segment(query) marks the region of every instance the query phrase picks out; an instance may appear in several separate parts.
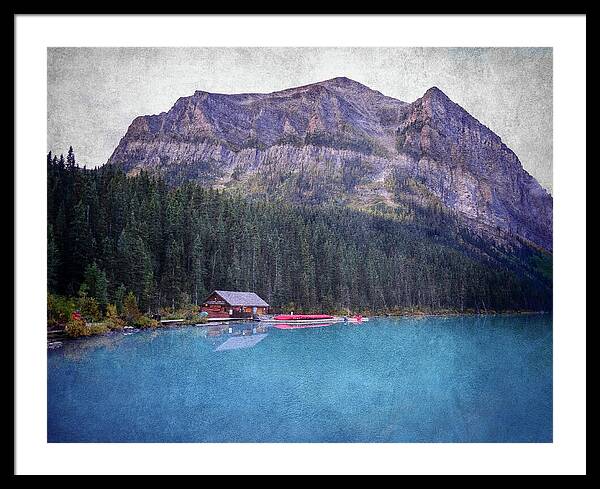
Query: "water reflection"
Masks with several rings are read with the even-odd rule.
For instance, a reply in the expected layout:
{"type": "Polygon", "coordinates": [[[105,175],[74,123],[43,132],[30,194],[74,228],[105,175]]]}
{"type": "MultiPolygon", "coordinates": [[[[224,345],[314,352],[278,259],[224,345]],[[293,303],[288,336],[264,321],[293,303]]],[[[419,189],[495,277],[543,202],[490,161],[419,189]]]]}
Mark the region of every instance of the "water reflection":
{"type": "MultiPolygon", "coordinates": [[[[77,339],[64,339],[57,345],[50,344],[49,350],[57,351],[61,355],[70,360],[79,361],[89,354],[99,349],[114,350],[122,346],[128,348],[135,344],[137,348],[144,344],[150,344],[169,331],[178,336],[177,331],[185,329],[186,335],[196,337],[209,344],[213,351],[223,351],[253,347],[265,338],[270,328],[282,329],[282,330],[325,327],[340,323],[326,321],[322,323],[306,324],[299,324],[292,322],[275,324],[271,323],[245,322],[210,324],[180,327],[170,327],[151,330],[128,329],[120,332],[112,332],[100,335],[77,339]],[[134,344],[128,341],[135,338],[134,344]]],[[[168,341],[173,341],[175,337],[168,334],[168,341]]]]}
{"type": "Polygon", "coordinates": [[[224,351],[229,350],[249,348],[254,346],[268,336],[265,332],[264,334],[254,334],[243,336],[230,337],[223,343],[217,347],[214,351],[224,351]]]}
{"type": "Polygon", "coordinates": [[[266,333],[267,327],[263,325],[256,325],[256,323],[230,323],[228,324],[223,324],[203,326],[198,326],[197,329],[203,331],[206,337],[217,337],[225,335],[234,336],[245,336],[260,333],[266,333]]]}
{"type": "MultiPolygon", "coordinates": [[[[227,337],[227,339],[216,346],[214,351],[221,351],[253,347],[267,336],[267,327],[263,325],[256,325],[256,323],[231,323],[227,324],[223,324],[200,327],[198,329],[202,331],[205,337],[209,339],[227,337]]],[[[213,346],[215,346],[215,342],[212,340],[213,346]]]]}
{"type": "Polygon", "coordinates": [[[329,326],[339,324],[339,322],[329,322],[328,323],[308,324],[304,324],[284,323],[282,324],[278,323],[272,326],[278,329],[294,329],[315,328],[329,326]]]}
{"type": "Polygon", "coordinates": [[[66,358],[73,360],[80,360],[93,351],[102,348],[109,350],[114,350],[121,344],[125,337],[122,333],[115,333],[117,332],[71,340],[66,340],[62,342],[62,347],[59,349],[66,358]]]}

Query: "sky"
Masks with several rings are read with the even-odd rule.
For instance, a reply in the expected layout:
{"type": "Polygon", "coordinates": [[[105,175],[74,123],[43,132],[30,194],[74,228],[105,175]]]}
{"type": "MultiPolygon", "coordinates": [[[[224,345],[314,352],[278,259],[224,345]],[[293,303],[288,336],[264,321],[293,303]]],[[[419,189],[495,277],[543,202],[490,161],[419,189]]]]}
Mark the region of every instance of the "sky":
{"type": "Polygon", "coordinates": [[[408,102],[416,101],[430,86],[436,86],[499,136],[518,156],[524,168],[548,190],[552,192],[552,48],[316,48],[256,48],[57,48],[48,48],[48,151],[64,154],[72,144],[79,164],[94,167],[105,163],[135,117],[168,111],[179,97],[192,95],[196,90],[225,93],[271,92],[342,76],[346,76],[386,95],[408,102]]]}

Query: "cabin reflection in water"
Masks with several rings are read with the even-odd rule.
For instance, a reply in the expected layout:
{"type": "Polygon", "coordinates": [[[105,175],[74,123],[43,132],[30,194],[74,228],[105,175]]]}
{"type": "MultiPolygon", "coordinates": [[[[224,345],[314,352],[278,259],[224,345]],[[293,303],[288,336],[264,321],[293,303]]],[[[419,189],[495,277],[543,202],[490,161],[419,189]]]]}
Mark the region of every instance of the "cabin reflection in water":
{"type": "Polygon", "coordinates": [[[217,337],[225,335],[232,336],[246,336],[261,333],[267,333],[267,327],[263,325],[257,326],[246,324],[222,324],[218,325],[214,325],[199,327],[198,328],[206,331],[206,337],[217,337]]]}
{"type": "Polygon", "coordinates": [[[198,327],[197,329],[202,331],[202,336],[206,337],[215,346],[214,351],[223,351],[253,347],[267,336],[267,327],[263,325],[250,325],[246,323],[230,324],[213,325],[198,327]],[[220,342],[215,340],[221,337],[227,337],[224,341],[220,342]]]}
{"type": "Polygon", "coordinates": [[[237,336],[228,338],[225,342],[218,346],[214,351],[223,351],[230,350],[247,348],[252,347],[264,339],[268,335],[265,333],[263,334],[255,334],[247,336],[237,336]]]}

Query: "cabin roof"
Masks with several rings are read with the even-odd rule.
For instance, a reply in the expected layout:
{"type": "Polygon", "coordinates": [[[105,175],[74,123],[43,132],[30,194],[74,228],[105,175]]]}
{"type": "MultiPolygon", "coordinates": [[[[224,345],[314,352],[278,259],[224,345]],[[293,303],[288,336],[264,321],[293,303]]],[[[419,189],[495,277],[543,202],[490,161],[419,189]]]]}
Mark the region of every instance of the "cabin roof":
{"type": "Polygon", "coordinates": [[[269,304],[266,302],[255,293],[253,292],[241,292],[233,291],[215,290],[214,293],[216,293],[224,299],[229,305],[236,306],[248,306],[269,307],[269,304]]]}

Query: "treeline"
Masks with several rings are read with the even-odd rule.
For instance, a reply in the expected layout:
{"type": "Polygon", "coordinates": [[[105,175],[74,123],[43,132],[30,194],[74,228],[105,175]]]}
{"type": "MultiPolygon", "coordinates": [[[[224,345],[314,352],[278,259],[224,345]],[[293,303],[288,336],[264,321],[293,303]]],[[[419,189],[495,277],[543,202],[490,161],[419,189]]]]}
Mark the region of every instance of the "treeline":
{"type": "Polygon", "coordinates": [[[548,310],[551,306],[551,283],[528,266],[528,261],[546,259],[534,250],[520,250],[521,256],[503,257],[501,252],[485,249],[486,244],[435,211],[413,208],[410,221],[368,214],[338,206],[308,206],[252,200],[191,183],[171,188],[162,180],[143,173],[130,177],[110,166],[93,169],[78,168],[72,148],[65,159],[48,153],[48,288],[51,293],[72,297],[83,294],[94,297],[103,309],[109,303],[119,303],[127,293],[133,292],[142,312],[154,312],[165,307],[175,308],[200,303],[212,289],[253,290],[273,306],[308,311],[360,311],[381,312],[412,308],[427,310],[548,310]]]}

